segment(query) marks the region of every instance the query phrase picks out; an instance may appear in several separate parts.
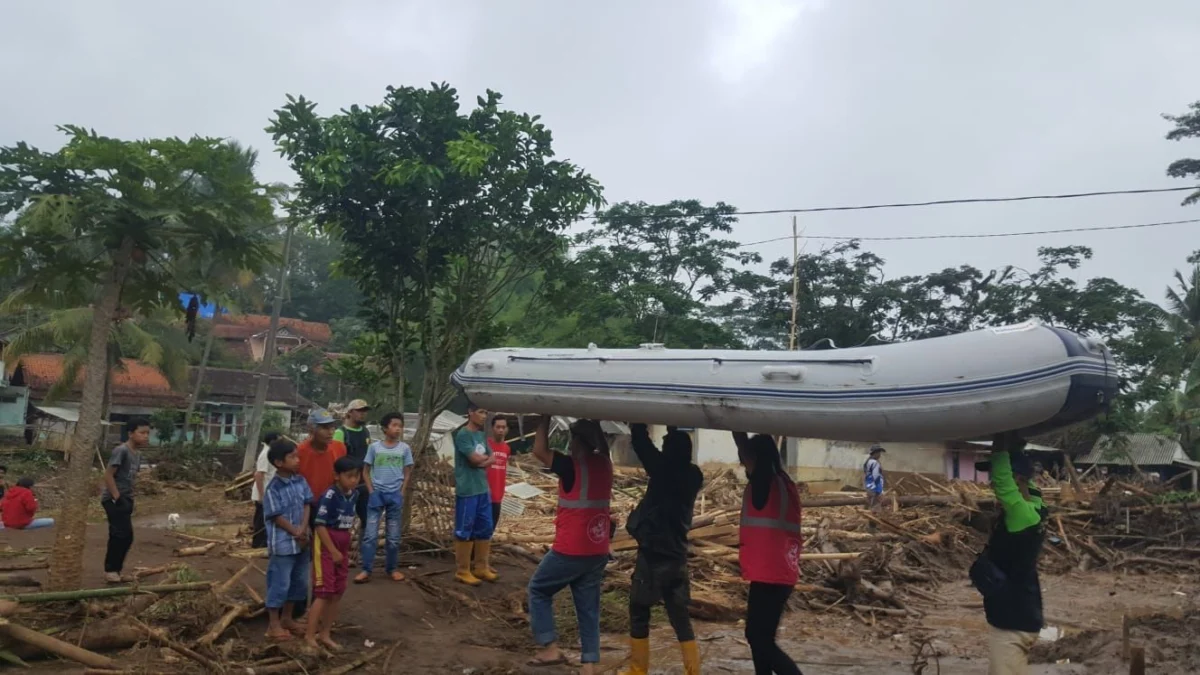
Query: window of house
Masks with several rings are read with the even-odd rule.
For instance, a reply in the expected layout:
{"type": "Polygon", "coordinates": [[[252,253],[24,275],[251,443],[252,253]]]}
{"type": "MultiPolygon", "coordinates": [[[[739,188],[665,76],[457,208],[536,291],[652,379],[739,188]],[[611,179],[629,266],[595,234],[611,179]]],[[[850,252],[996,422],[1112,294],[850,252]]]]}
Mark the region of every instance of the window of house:
{"type": "Polygon", "coordinates": [[[223,436],[236,436],[236,426],[237,418],[236,413],[230,412],[221,415],[221,432],[223,436]]]}

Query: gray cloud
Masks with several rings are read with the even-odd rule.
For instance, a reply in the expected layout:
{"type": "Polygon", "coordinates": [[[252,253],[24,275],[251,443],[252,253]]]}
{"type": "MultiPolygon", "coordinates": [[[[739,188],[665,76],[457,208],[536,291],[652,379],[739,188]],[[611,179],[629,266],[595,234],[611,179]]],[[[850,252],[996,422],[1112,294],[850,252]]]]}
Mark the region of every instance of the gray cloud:
{"type": "MultiPolygon", "coordinates": [[[[261,150],[263,178],[284,181],[291,176],[261,130],[286,93],[305,94],[328,112],[352,103],[377,101],[386,85],[448,80],[470,101],[486,87],[501,91],[513,108],[544,114],[562,154],[582,164],[606,185],[609,200],[690,198],[727,201],[744,209],[1162,186],[1170,160],[1200,153],[1200,146],[1165,142],[1162,112],[1180,112],[1200,95],[1192,65],[1200,61],[1200,2],[1163,0],[1132,6],[1124,2],[1034,2],[726,0],[593,3],[534,2],[254,2],[166,3],[135,0],[105,3],[66,1],[6,3],[1,56],[7,103],[0,110],[0,144],[26,140],[51,148],[60,141],[52,125],[70,121],[123,137],[204,134],[234,137],[261,150]]],[[[1036,246],[1084,243],[1096,248],[1096,258],[1080,275],[1110,275],[1159,299],[1169,274],[1200,241],[1193,226],[1007,240],[871,243],[896,275],[960,264],[1032,264],[1036,246]]],[[[1200,217],[1200,208],[1180,209],[1178,194],[1015,205],[947,207],[803,216],[800,223],[811,234],[935,234],[1122,224],[1200,217]]],[[[750,241],[790,233],[787,216],[745,218],[736,237],[750,241]]],[[[768,258],[789,247],[763,247],[768,258]]]]}

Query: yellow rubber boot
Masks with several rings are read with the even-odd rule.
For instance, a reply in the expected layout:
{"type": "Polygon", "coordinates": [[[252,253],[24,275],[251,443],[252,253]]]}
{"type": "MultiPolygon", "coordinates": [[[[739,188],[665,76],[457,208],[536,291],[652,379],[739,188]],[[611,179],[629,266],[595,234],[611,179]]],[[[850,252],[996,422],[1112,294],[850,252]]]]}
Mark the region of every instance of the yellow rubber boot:
{"type": "Polygon", "coordinates": [[[627,669],[620,671],[619,675],[647,675],[649,670],[650,654],[650,644],[648,638],[631,638],[631,646],[629,666],[627,669]]]}
{"type": "Polygon", "coordinates": [[[701,662],[700,652],[696,641],[680,642],[685,675],[699,675],[701,672],[700,666],[701,662]]]}
{"type": "Polygon", "coordinates": [[[455,541],[455,554],[457,566],[457,571],[455,575],[456,580],[470,586],[479,586],[482,582],[470,572],[473,541],[455,541]]]}
{"type": "Polygon", "coordinates": [[[475,540],[473,543],[475,558],[473,570],[473,575],[479,579],[490,582],[494,582],[500,577],[490,566],[490,560],[491,540],[475,540]]]}

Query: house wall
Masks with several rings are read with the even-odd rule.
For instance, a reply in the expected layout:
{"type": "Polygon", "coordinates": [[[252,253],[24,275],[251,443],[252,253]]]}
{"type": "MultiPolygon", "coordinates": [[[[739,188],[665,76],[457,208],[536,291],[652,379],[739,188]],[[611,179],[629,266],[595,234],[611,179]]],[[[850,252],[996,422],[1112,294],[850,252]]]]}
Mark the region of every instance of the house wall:
{"type": "MultiPolygon", "coordinates": [[[[802,481],[838,481],[851,485],[859,485],[862,481],[862,467],[868,456],[869,443],[857,443],[819,439],[788,439],[789,467],[796,478],[802,481]]],[[[930,474],[939,476],[944,475],[946,468],[946,452],[944,443],[887,443],[882,462],[885,472],[930,474]]]]}
{"type": "MultiPolygon", "coordinates": [[[[29,391],[27,387],[9,386],[0,386],[0,433],[23,435],[25,426],[29,400],[29,391]]],[[[0,362],[0,367],[4,366],[0,362]]]]}
{"type": "Polygon", "coordinates": [[[990,480],[988,472],[976,471],[974,463],[988,460],[990,453],[982,451],[964,450],[946,450],[945,455],[945,478],[950,479],[956,479],[981,483],[986,483],[990,480]]]}

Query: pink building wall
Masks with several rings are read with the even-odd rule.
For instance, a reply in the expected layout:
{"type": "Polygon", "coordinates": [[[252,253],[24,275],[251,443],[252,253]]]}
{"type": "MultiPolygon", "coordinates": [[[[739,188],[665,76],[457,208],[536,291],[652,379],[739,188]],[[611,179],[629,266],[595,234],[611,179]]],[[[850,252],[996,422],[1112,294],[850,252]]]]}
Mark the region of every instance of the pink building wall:
{"type": "Polygon", "coordinates": [[[989,477],[988,472],[976,471],[975,462],[987,461],[989,453],[983,452],[976,452],[969,450],[947,450],[945,454],[945,475],[947,479],[956,479],[987,484],[989,477]],[[957,467],[957,476],[955,470],[957,467]]]}

